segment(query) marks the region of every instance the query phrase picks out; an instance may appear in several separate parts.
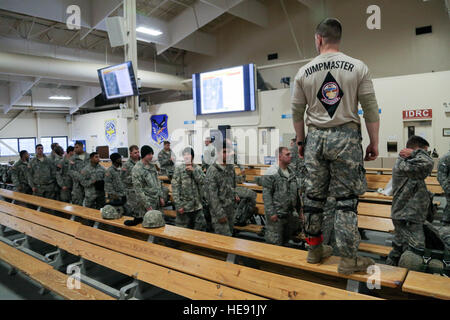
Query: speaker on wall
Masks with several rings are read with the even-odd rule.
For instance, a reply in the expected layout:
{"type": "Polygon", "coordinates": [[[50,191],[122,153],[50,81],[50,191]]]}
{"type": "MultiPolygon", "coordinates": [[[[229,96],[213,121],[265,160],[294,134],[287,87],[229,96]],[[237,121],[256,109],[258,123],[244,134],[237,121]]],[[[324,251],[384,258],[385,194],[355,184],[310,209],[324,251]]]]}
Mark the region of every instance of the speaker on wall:
{"type": "Polygon", "coordinates": [[[125,22],[123,17],[115,16],[117,17],[110,17],[106,18],[106,26],[108,35],[110,42],[111,47],[123,46],[127,43],[127,39],[125,27],[125,22]]]}

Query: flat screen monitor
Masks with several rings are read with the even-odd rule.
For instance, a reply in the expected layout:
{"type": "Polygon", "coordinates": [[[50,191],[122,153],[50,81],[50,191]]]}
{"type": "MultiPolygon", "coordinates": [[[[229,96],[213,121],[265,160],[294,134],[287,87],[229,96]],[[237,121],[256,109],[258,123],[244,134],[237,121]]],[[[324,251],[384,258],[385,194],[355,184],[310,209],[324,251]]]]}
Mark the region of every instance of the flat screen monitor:
{"type": "Polygon", "coordinates": [[[193,89],[194,115],[201,115],[231,112],[256,111],[256,89],[255,64],[249,64],[240,66],[202,73],[193,74],[192,78],[193,82],[193,89]]]}
{"type": "Polygon", "coordinates": [[[98,70],[99,79],[104,97],[108,100],[131,96],[135,96],[139,95],[135,76],[131,61],[129,61],[122,64],[112,66],[101,69],[98,70]]]}

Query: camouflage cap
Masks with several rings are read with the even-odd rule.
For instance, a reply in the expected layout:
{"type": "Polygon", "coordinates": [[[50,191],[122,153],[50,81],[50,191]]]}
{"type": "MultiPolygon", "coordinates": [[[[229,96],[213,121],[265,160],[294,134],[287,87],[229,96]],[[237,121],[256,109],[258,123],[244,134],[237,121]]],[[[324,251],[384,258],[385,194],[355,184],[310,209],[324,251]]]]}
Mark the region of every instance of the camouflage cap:
{"type": "Polygon", "coordinates": [[[115,207],[111,205],[107,205],[100,209],[100,210],[102,214],[102,218],[105,219],[111,220],[112,219],[118,219],[122,217],[122,210],[119,209],[119,210],[115,207]]]}
{"type": "Polygon", "coordinates": [[[163,215],[160,211],[156,210],[150,210],[148,211],[147,211],[143,218],[142,227],[147,228],[156,228],[160,227],[165,226],[165,222],[163,216],[163,215]]]}

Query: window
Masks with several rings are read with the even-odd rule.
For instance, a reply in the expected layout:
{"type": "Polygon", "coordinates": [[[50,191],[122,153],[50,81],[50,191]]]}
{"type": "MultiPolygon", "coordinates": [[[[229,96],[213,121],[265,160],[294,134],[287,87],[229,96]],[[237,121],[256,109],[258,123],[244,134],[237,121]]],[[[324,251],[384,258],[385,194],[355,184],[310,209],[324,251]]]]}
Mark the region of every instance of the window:
{"type": "Polygon", "coordinates": [[[57,143],[62,147],[64,151],[66,151],[68,144],[68,140],[67,136],[56,136],[52,137],[41,137],[40,141],[44,148],[44,153],[46,154],[50,154],[52,150],[51,149],[51,144],[53,143],[57,143]]]}
{"type": "Polygon", "coordinates": [[[27,152],[30,154],[35,154],[36,142],[36,138],[32,137],[34,138],[19,138],[19,152],[23,150],[29,151],[27,152]]]}
{"type": "Polygon", "coordinates": [[[51,151],[52,138],[50,137],[41,137],[40,142],[43,146],[44,153],[46,154],[50,154],[52,150],[51,151]]]}
{"type": "Polygon", "coordinates": [[[18,139],[16,138],[13,138],[9,139],[0,139],[0,156],[17,156],[19,151],[18,150],[18,139]]]}
{"type": "Polygon", "coordinates": [[[68,138],[66,137],[53,137],[52,140],[53,138],[53,143],[57,143],[62,147],[64,151],[66,151],[68,144],[68,138]]]}

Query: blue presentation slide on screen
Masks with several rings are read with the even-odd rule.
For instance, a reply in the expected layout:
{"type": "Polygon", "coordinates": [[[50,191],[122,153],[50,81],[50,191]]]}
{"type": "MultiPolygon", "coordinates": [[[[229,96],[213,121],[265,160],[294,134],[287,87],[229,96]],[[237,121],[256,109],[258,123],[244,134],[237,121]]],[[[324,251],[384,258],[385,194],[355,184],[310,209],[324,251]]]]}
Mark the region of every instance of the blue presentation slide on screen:
{"type": "Polygon", "coordinates": [[[129,96],[133,95],[133,88],[130,79],[130,75],[127,63],[115,66],[101,70],[101,74],[105,89],[107,99],[112,99],[125,96],[129,96]]]}
{"type": "Polygon", "coordinates": [[[200,74],[201,104],[202,114],[236,111],[245,111],[244,90],[244,66],[240,66],[232,68],[204,73],[200,74]]]}

